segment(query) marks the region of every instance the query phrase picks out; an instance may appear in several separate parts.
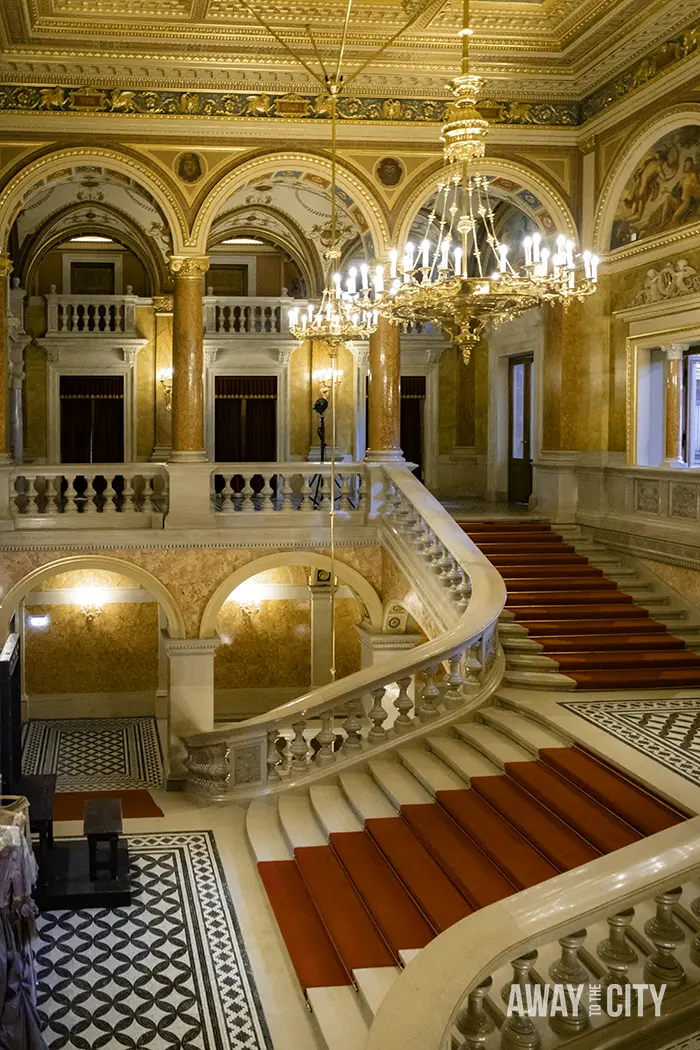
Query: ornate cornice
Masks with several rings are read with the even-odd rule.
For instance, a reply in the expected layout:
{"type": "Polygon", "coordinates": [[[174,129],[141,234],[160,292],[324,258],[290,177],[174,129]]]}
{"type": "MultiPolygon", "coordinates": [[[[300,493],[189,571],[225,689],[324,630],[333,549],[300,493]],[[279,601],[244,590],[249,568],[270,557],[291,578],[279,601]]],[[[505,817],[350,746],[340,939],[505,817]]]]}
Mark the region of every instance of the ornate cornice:
{"type": "Polygon", "coordinates": [[[161,315],[173,314],[174,299],[174,295],[164,295],[162,296],[154,296],[152,300],[155,313],[161,315]]]}

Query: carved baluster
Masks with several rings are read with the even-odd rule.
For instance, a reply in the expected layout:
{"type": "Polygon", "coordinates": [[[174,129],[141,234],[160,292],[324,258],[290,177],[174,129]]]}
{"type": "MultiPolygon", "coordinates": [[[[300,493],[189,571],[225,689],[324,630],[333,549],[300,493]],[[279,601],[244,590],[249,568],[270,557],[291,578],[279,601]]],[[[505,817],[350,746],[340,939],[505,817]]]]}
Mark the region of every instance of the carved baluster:
{"type": "Polygon", "coordinates": [[[374,742],[381,742],[385,740],[387,736],[387,732],[382,723],[388,718],[388,712],[384,709],[382,701],[386,692],[386,687],[381,687],[371,692],[374,702],[368,713],[368,717],[372,725],[368,733],[368,739],[374,742]]]}
{"type": "Polygon", "coordinates": [[[418,519],[413,526],[411,530],[411,544],[414,551],[419,555],[429,546],[432,541],[432,537],[430,531],[426,526],[422,519],[418,519]]]}
{"type": "Polygon", "coordinates": [[[71,474],[65,478],[67,485],[65,495],[64,513],[73,515],[79,513],[78,496],[74,483],[75,479],[71,474]]]}
{"type": "Polygon", "coordinates": [[[461,671],[461,666],[464,655],[464,650],[460,650],[449,658],[450,670],[447,676],[446,680],[448,687],[444,695],[444,703],[446,708],[453,711],[463,705],[465,697],[463,693],[464,677],[461,671]]]}
{"type": "Polygon", "coordinates": [[[463,662],[463,667],[465,675],[464,689],[469,692],[473,692],[478,691],[481,687],[481,683],[479,675],[482,670],[482,664],[478,655],[480,646],[478,641],[468,648],[466,657],[463,662]]]}
{"type": "Polygon", "coordinates": [[[64,499],[62,491],[63,476],[59,475],[47,480],[47,498],[46,513],[64,513],[64,499]]]}
{"type": "Polygon", "coordinates": [[[432,539],[431,545],[423,552],[423,556],[432,573],[439,576],[442,571],[440,564],[446,552],[444,545],[431,533],[432,539]]]}
{"type": "MultiPolygon", "coordinates": [[[[693,940],[690,950],[690,956],[691,960],[696,966],[700,966],[700,931],[693,940]]],[[[700,919],[700,896],[692,901],[690,906],[693,914],[696,918],[700,919]]]]}
{"type": "Polygon", "coordinates": [[[463,573],[462,579],[457,589],[458,590],[460,607],[463,609],[467,608],[471,599],[472,587],[471,581],[467,575],[463,573]]]}
{"type": "Polygon", "coordinates": [[[279,479],[279,486],[278,491],[281,491],[281,500],[280,509],[284,512],[294,511],[294,506],[293,502],[294,492],[292,484],[292,475],[286,475],[279,479]]]}
{"type": "Polygon", "coordinates": [[[678,988],[685,980],[685,972],[673,953],[685,939],[685,934],[674,918],[673,909],[681,897],[682,889],[676,888],[654,898],[657,905],[657,915],[645,923],[644,931],[654,944],[656,950],[647,958],[644,969],[644,978],[651,984],[659,986],[665,984],[678,988]]]}
{"type": "MultiPolygon", "coordinates": [[[[26,493],[25,513],[40,515],[42,512],[42,504],[44,500],[44,494],[46,494],[46,512],[50,513],[50,481],[38,476],[29,481],[26,493]]],[[[19,508],[23,501],[18,501],[19,494],[14,499],[15,505],[19,508]]]]}
{"type": "Polygon", "coordinates": [[[247,474],[244,477],[244,485],[240,495],[242,500],[241,507],[241,511],[253,511],[255,508],[253,497],[254,497],[254,491],[251,482],[251,476],[247,474]]]}
{"type": "Polygon", "coordinates": [[[134,491],[133,477],[124,476],[124,481],[122,509],[122,513],[129,514],[137,512],[137,497],[134,491]]]}
{"type": "Polygon", "coordinates": [[[273,512],[275,509],[275,493],[272,487],[270,478],[264,475],[264,484],[259,494],[260,502],[260,510],[263,512],[273,512]]]}
{"type": "Polygon", "coordinates": [[[311,481],[311,477],[304,474],[302,477],[301,500],[299,509],[305,512],[313,511],[313,507],[311,481]]]}
{"type": "Polygon", "coordinates": [[[455,559],[454,559],[449,573],[450,595],[453,601],[460,603],[462,596],[459,589],[464,577],[463,571],[455,559]]]}
{"type": "Polygon", "coordinates": [[[306,722],[302,719],[292,724],[292,728],[295,735],[290,747],[291,759],[291,773],[304,771],[307,766],[308,745],[303,735],[306,727],[306,722]]]}
{"type": "Polygon", "coordinates": [[[236,513],[235,493],[231,481],[232,479],[227,476],[224,479],[224,486],[221,493],[221,509],[222,513],[227,514],[236,513]]]}
{"type": "Polygon", "coordinates": [[[580,1000],[576,1006],[568,988],[569,985],[578,986],[588,981],[589,973],[580,960],[578,954],[586,939],[587,931],[581,930],[559,939],[561,950],[561,958],[550,966],[549,974],[554,982],[565,986],[565,994],[567,998],[567,1016],[557,1015],[549,1019],[552,1030],[563,1036],[570,1037],[586,1029],[589,1024],[588,1012],[580,1000]]]}
{"type": "Polygon", "coordinates": [[[343,728],[347,734],[343,746],[344,749],[352,750],[360,748],[362,743],[361,732],[363,723],[358,713],[359,700],[350,700],[346,704],[347,715],[343,723],[343,728]]]}
{"type": "Polygon", "coordinates": [[[110,476],[105,476],[105,488],[103,492],[103,500],[102,513],[109,515],[117,513],[117,506],[115,501],[116,493],[113,486],[113,478],[110,476]]]}
{"type": "Polygon", "coordinates": [[[425,684],[422,690],[421,704],[417,712],[419,719],[423,722],[430,721],[438,715],[438,711],[436,703],[440,696],[440,691],[435,683],[434,678],[437,672],[437,664],[432,664],[424,670],[425,680],[425,684]]]}
{"type": "Polygon", "coordinates": [[[319,745],[319,749],[315,756],[315,760],[318,765],[326,765],[334,762],[336,757],[334,752],[335,734],[333,730],[333,713],[324,713],[321,717],[321,723],[322,727],[316,736],[316,740],[319,745]]]}
{"type": "MultiPolygon", "coordinates": [[[[627,974],[628,967],[638,962],[638,956],[627,938],[626,933],[634,916],[634,909],[630,908],[624,911],[608,917],[609,935],[607,939],[599,943],[596,950],[598,957],[608,966],[608,973],[601,978],[601,983],[606,989],[610,984],[624,985],[630,983],[627,974]]],[[[605,1002],[607,997],[603,996],[601,1001],[605,1002]]]]}
{"type": "Polygon", "coordinates": [[[409,677],[397,680],[399,691],[398,695],[394,701],[394,706],[399,713],[396,718],[394,724],[394,728],[398,733],[413,728],[413,721],[409,714],[413,708],[413,700],[408,694],[412,679],[409,677]]]}
{"type": "Polygon", "coordinates": [[[281,765],[281,757],[277,747],[278,731],[276,728],[268,731],[267,736],[268,745],[266,762],[267,768],[267,779],[268,783],[273,783],[280,780],[279,766],[281,765]]]}
{"type": "Polygon", "coordinates": [[[280,776],[287,776],[290,770],[292,758],[291,751],[291,741],[284,733],[280,732],[276,744],[277,749],[281,759],[280,765],[278,769],[280,776]]]}
{"type": "MultiPolygon", "coordinates": [[[[518,1013],[518,1004],[516,999],[513,1004],[513,1011],[510,1017],[506,1018],[501,1029],[501,1050],[537,1050],[541,1042],[538,1032],[531,1018],[524,1013],[518,1013]]],[[[533,984],[531,969],[537,958],[537,951],[533,951],[513,961],[513,980],[504,986],[502,993],[503,1001],[508,1004],[511,1000],[511,987],[516,984],[520,987],[523,1005],[527,1004],[526,994],[528,985],[533,984]]]]}
{"type": "Polygon", "coordinates": [[[486,1013],[484,1007],[484,998],[492,984],[492,977],[488,978],[469,994],[466,1006],[459,1010],[455,1019],[455,1026],[464,1040],[459,1050],[482,1050],[488,1037],[495,1029],[494,1023],[486,1013]]]}
{"type": "Polygon", "coordinates": [[[438,582],[447,589],[451,586],[451,574],[453,563],[453,557],[444,546],[442,555],[434,564],[432,568],[438,577],[438,582]]]}

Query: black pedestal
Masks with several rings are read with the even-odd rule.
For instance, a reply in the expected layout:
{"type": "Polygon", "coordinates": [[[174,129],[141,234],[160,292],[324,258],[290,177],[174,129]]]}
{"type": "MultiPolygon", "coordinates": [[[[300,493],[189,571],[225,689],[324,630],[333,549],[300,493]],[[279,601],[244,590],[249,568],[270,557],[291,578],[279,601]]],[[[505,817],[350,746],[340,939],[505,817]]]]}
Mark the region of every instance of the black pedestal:
{"type": "Polygon", "coordinates": [[[117,851],[117,876],[115,880],[106,872],[99,869],[96,881],[90,880],[88,845],[86,840],[56,839],[41,864],[38,883],[33,895],[39,909],[43,911],[63,909],[76,910],[82,908],[112,908],[130,904],[132,897],[128,874],[128,848],[126,839],[119,839],[117,851]]]}

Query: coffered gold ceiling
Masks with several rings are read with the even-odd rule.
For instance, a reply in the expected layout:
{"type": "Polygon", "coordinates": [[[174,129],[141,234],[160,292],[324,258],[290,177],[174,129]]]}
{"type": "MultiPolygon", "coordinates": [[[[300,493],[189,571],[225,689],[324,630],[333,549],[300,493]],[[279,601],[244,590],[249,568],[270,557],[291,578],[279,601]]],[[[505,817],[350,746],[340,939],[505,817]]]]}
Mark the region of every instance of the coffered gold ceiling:
{"type": "MultiPolygon", "coordinates": [[[[261,26],[242,0],[0,0],[0,76],[6,82],[66,82],[71,77],[82,83],[99,81],[122,86],[169,86],[310,92],[319,86],[261,26]]],[[[700,20],[699,0],[472,0],[474,66],[486,79],[485,92],[501,98],[580,98],[659,45],[700,20]]],[[[435,96],[445,95],[445,81],[457,71],[461,4],[456,0],[354,0],[344,66],[348,74],[413,17],[411,28],[353,82],[353,94],[435,96]]],[[[321,55],[331,64],[339,46],[347,0],[249,0],[294,48],[319,69],[303,26],[311,22],[321,55]]]]}

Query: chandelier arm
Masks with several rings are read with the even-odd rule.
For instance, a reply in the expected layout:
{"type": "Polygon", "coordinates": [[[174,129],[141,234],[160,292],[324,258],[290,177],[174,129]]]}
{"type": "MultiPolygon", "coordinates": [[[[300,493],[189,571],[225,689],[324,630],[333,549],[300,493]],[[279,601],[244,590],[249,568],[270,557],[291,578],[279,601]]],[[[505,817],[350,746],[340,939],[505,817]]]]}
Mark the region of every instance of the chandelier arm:
{"type": "Polygon", "coordinates": [[[280,35],[251,5],[247,0],[241,0],[242,4],[261,26],[300,64],[305,68],[313,78],[325,88],[325,82],[323,77],[319,76],[303,57],[290,46],[280,35]]]}
{"type": "Polygon", "coordinates": [[[339,52],[336,67],[335,79],[338,84],[340,84],[340,72],[343,59],[352,7],[352,0],[347,0],[346,12],[340,49],[339,52]]]}
{"type": "Polygon", "coordinates": [[[335,93],[331,93],[331,247],[335,249],[336,245],[337,213],[336,206],[336,145],[337,123],[337,97],[335,93]]]}
{"type": "Polygon", "coordinates": [[[328,76],[327,70],[321,54],[313,34],[311,25],[309,24],[305,27],[313,48],[317,59],[321,67],[324,79],[327,80],[328,76]]]}
{"type": "Polygon", "coordinates": [[[391,46],[420,19],[433,4],[435,0],[426,0],[401,28],[386,41],[365,60],[346,80],[344,86],[346,87],[387,49],[391,46]]]}

